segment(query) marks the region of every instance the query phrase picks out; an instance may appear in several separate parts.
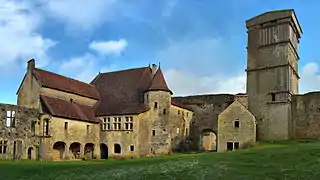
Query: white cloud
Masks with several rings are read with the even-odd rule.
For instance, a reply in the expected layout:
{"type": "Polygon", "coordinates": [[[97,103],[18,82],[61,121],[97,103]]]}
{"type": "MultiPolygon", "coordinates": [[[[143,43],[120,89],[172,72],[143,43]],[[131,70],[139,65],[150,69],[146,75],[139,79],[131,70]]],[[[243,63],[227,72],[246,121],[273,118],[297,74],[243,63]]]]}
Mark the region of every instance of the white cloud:
{"type": "Polygon", "coordinates": [[[112,40],[110,41],[93,41],[89,46],[89,48],[95,51],[101,55],[109,55],[111,54],[116,55],[120,55],[125,49],[128,45],[127,41],[123,39],[121,39],[117,41],[112,40]]]}
{"type": "Polygon", "coordinates": [[[303,68],[302,66],[300,83],[299,89],[300,93],[304,93],[312,91],[319,91],[320,89],[320,77],[319,64],[318,64],[314,62],[309,62],[311,63],[307,63],[303,68]]]}
{"type": "Polygon", "coordinates": [[[234,62],[234,61],[239,59],[230,58],[231,56],[235,56],[225,43],[222,38],[210,38],[187,39],[180,41],[174,41],[171,43],[157,54],[156,59],[163,61],[165,74],[168,84],[175,95],[205,94],[210,93],[244,93],[246,90],[246,75],[244,71],[244,67],[239,66],[239,64],[234,62]],[[230,66],[231,62],[233,66],[230,66]]]}
{"type": "Polygon", "coordinates": [[[4,67],[8,65],[20,61],[26,62],[28,59],[33,58],[37,59],[37,65],[40,66],[46,65],[48,58],[47,53],[48,49],[56,44],[56,42],[48,38],[44,38],[42,35],[37,33],[37,30],[41,23],[41,16],[34,11],[34,7],[30,4],[24,1],[20,1],[0,0],[0,56],[1,58],[0,63],[0,67],[4,67]]]}
{"type": "Polygon", "coordinates": [[[73,29],[74,27],[83,29],[87,30],[97,26],[108,20],[112,19],[116,12],[118,6],[118,0],[55,0],[51,1],[47,1],[44,5],[44,9],[49,12],[48,15],[68,25],[68,27],[73,29]]]}
{"type": "Polygon", "coordinates": [[[170,69],[165,71],[164,71],[167,82],[169,87],[173,92],[175,96],[183,96],[199,94],[218,93],[229,93],[233,94],[240,93],[244,93],[246,89],[245,90],[246,84],[246,74],[239,74],[235,76],[227,77],[220,76],[216,75],[204,76],[196,76],[180,70],[174,69],[170,69]]]}
{"type": "Polygon", "coordinates": [[[96,57],[94,55],[87,53],[85,55],[67,60],[63,62],[60,68],[60,73],[65,75],[66,76],[74,78],[80,80],[80,81],[89,82],[96,76],[98,72],[95,71],[95,61],[96,57]]]}

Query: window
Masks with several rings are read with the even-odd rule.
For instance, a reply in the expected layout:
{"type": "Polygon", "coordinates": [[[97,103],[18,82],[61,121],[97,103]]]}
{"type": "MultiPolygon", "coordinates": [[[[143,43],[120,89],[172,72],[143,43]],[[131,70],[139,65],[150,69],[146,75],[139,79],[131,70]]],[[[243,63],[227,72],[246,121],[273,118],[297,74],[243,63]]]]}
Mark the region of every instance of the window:
{"type": "Polygon", "coordinates": [[[134,145],[130,145],[130,151],[134,151],[134,145]]]}
{"type": "Polygon", "coordinates": [[[186,130],[186,135],[188,135],[189,131],[187,127],[186,130]]]}
{"type": "Polygon", "coordinates": [[[155,134],[155,130],[152,130],[152,135],[155,136],[156,132],[155,134]]]}
{"type": "Polygon", "coordinates": [[[15,127],[15,111],[7,111],[6,126],[9,127],[15,127]]]}
{"type": "Polygon", "coordinates": [[[68,122],[65,122],[64,127],[65,130],[69,129],[68,128],[68,122]]]}
{"type": "Polygon", "coordinates": [[[114,123],[113,124],[114,126],[114,130],[120,130],[121,128],[121,117],[115,117],[114,119],[114,123]]]}
{"type": "Polygon", "coordinates": [[[273,101],[275,101],[275,93],[271,93],[272,102],[273,101]]]}
{"type": "Polygon", "coordinates": [[[180,129],[178,127],[177,129],[177,134],[181,133],[180,132],[180,129]]]}
{"type": "Polygon", "coordinates": [[[114,144],[114,153],[120,154],[121,152],[121,146],[118,144],[114,144]]]}
{"type": "Polygon", "coordinates": [[[86,125],[86,132],[89,133],[90,133],[90,125],[86,125]]]}
{"type": "Polygon", "coordinates": [[[128,130],[133,130],[133,117],[125,117],[126,121],[125,124],[125,129],[128,130]]]}
{"type": "Polygon", "coordinates": [[[0,154],[6,154],[7,152],[7,140],[4,140],[0,141],[0,154]]]}
{"type": "Polygon", "coordinates": [[[163,114],[166,114],[166,109],[163,109],[163,114]]]}
{"type": "Polygon", "coordinates": [[[234,121],[234,124],[235,128],[239,128],[239,124],[240,124],[238,120],[234,121]]]}
{"type": "Polygon", "coordinates": [[[186,112],[186,117],[188,117],[188,112],[186,112]]]}
{"type": "Polygon", "coordinates": [[[239,142],[234,142],[234,149],[239,149],[239,142]]]}
{"type": "Polygon", "coordinates": [[[178,110],[178,115],[180,115],[180,110],[178,110]]]}
{"type": "Polygon", "coordinates": [[[102,125],[102,130],[110,130],[110,118],[103,118],[102,125]]]}
{"type": "Polygon", "coordinates": [[[31,131],[34,135],[35,134],[36,126],[36,121],[32,121],[31,124],[31,131]]]}
{"type": "Polygon", "coordinates": [[[155,101],[154,106],[155,109],[158,108],[158,103],[156,102],[155,101]]]}
{"type": "Polygon", "coordinates": [[[48,136],[49,134],[49,119],[45,119],[44,122],[44,135],[48,136]]]}

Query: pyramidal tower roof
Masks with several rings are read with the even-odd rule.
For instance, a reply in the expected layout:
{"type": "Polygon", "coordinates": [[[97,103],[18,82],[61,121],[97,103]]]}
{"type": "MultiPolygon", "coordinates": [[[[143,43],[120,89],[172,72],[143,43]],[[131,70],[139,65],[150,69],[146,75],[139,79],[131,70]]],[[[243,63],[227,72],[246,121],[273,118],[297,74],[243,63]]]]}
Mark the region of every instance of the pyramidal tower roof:
{"type": "Polygon", "coordinates": [[[170,92],[172,95],[172,92],[168,87],[163,74],[161,69],[159,66],[159,68],[155,74],[153,78],[150,86],[148,90],[151,91],[158,91],[158,90],[170,92]]]}

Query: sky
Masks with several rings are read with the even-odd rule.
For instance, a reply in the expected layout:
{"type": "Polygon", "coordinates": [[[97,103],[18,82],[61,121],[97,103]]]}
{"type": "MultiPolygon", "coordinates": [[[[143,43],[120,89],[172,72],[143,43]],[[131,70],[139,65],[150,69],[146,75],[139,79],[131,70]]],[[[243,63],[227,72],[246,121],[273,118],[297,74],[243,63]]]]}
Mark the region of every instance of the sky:
{"type": "Polygon", "coordinates": [[[16,92],[26,72],[27,61],[33,57],[36,61],[36,67],[57,73],[89,83],[98,73],[147,66],[154,63],[161,66],[169,87],[173,92],[175,96],[216,93],[244,93],[246,89],[246,49],[247,37],[245,21],[267,11],[285,9],[294,9],[303,31],[299,46],[299,64],[300,82],[299,89],[300,93],[320,90],[320,51],[315,43],[320,41],[319,9],[320,1],[316,0],[301,1],[297,0],[163,0],[0,0],[0,103],[16,104],[16,92]]]}

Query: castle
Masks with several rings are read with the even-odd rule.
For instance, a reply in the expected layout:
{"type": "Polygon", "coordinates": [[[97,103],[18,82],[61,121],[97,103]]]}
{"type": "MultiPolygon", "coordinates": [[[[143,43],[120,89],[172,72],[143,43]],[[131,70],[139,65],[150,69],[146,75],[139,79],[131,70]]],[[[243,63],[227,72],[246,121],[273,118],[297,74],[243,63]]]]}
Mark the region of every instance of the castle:
{"type": "Polygon", "coordinates": [[[231,150],[250,147],[257,141],[319,138],[320,134],[320,105],[320,93],[298,94],[298,44],[302,31],[293,9],[267,12],[246,21],[248,32],[247,61],[247,94],[226,94],[200,95],[181,97],[172,97],[173,93],[168,87],[161,69],[155,65],[145,67],[98,74],[89,84],[82,82],[47,71],[35,67],[35,59],[29,60],[26,74],[17,92],[18,98],[17,105],[0,104],[0,158],[15,159],[30,159],[51,160],[127,158],[169,154],[174,151],[198,149],[221,152],[231,150]]]}

